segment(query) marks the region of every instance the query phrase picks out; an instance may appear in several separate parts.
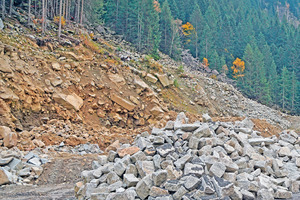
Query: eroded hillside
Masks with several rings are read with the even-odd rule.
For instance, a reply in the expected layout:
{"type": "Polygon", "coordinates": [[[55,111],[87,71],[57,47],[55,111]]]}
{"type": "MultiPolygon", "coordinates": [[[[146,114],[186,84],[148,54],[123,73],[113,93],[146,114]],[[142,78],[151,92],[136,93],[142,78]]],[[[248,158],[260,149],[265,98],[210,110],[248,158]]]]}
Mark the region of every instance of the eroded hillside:
{"type": "Polygon", "coordinates": [[[265,126],[260,127],[260,131],[275,131],[268,135],[277,134],[281,128],[288,128],[290,124],[286,115],[245,98],[231,85],[207,77],[211,75],[192,70],[186,65],[179,71],[179,66],[184,64],[172,60],[166,56],[162,55],[162,60],[156,61],[146,55],[142,55],[137,52],[118,36],[114,35],[108,30],[100,26],[95,29],[89,29],[79,28],[74,25],[65,30],[61,40],[56,39],[55,32],[50,32],[46,37],[20,25],[17,21],[10,19],[1,33],[0,53],[1,57],[0,63],[1,85],[0,101],[1,105],[1,125],[7,126],[18,132],[19,141],[18,146],[22,149],[32,149],[37,146],[60,144],[62,142],[72,146],[88,142],[97,143],[101,147],[105,147],[117,138],[130,142],[136,133],[153,125],[161,127],[170,119],[174,119],[176,111],[186,111],[193,121],[200,120],[203,112],[219,118],[244,117],[266,120],[265,126]]]}

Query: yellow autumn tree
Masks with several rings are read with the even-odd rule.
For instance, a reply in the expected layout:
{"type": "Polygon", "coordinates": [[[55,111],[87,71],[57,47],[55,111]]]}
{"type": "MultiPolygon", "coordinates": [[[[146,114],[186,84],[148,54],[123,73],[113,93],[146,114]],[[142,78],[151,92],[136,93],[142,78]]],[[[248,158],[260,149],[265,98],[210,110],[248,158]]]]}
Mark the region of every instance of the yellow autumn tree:
{"type": "Polygon", "coordinates": [[[195,29],[193,25],[189,22],[187,22],[187,23],[182,25],[182,31],[185,36],[188,36],[192,34],[195,29]]]}
{"type": "Polygon", "coordinates": [[[202,64],[206,67],[210,66],[209,65],[208,60],[207,58],[203,58],[202,64]]]}
{"type": "Polygon", "coordinates": [[[153,3],[153,4],[155,11],[157,11],[159,14],[161,12],[160,3],[156,0],[154,0],[153,3]]]}
{"type": "Polygon", "coordinates": [[[231,68],[233,71],[233,77],[235,78],[239,78],[244,76],[243,71],[244,73],[245,67],[245,62],[240,59],[241,58],[236,58],[234,62],[233,61],[233,66],[231,68]]]}
{"type": "MultiPolygon", "coordinates": [[[[66,25],[66,21],[64,17],[62,15],[61,20],[61,25],[64,26],[66,25]]],[[[54,16],[53,21],[57,24],[59,24],[59,16],[54,16]]]]}
{"type": "Polygon", "coordinates": [[[189,22],[186,22],[188,23],[182,25],[181,28],[182,28],[182,32],[186,39],[186,43],[189,43],[191,41],[190,37],[191,35],[196,33],[194,26],[189,22]]]}

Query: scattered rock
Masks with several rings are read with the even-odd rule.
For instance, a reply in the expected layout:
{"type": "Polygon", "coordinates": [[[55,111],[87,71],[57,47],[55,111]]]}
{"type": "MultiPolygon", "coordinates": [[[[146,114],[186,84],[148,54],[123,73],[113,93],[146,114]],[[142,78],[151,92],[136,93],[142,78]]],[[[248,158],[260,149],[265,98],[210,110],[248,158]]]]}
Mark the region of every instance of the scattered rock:
{"type": "Polygon", "coordinates": [[[112,101],[113,101],[126,109],[130,111],[134,110],[135,106],[134,104],[127,100],[115,94],[111,94],[111,97],[110,97],[112,101]]]}

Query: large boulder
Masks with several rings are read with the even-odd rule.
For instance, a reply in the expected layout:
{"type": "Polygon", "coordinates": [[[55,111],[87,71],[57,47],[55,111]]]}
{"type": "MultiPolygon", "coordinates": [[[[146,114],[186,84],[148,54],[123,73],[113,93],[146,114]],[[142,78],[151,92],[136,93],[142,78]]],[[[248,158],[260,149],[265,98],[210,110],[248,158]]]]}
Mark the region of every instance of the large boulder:
{"type": "Polygon", "coordinates": [[[68,109],[76,109],[74,110],[79,111],[82,106],[83,106],[83,102],[82,98],[77,95],[74,93],[70,95],[68,95],[61,93],[57,93],[53,94],[53,99],[58,103],[62,105],[68,109]]]}
{"type": "Polygon", "coordinates": [[[4,27],[4,25],[2,19],[0,17],[0,29],[1,31],[4,27]]]}
{"type": "Polygon", "coordinates": [[[1,57],[0,62],[0,71],[6,73],[12,73],[11,66],[10,68],[9,60],[8,58],[4,56],[5,57],[1,57]]]}
{"type": "Polygon", "coordinates": [[[11,174],[9,172],[2,168],[0,168],[0,186],[2,185],[11,183],[11,174]]]}
{"type": "Polygon", "coordinates": [[[121,97],[116,94],[112,93],[110,98],[111,100],[123,107],[129,111],[130,111],[134,110],[135,106],[133,103],[128,100],[125,99],[121,97]]]}
{"type": "Polygon", "coordinates": [[[163,86],[166,87],[172,84],[172,80],[171,82],[166,74],[162,75],[157,73],[155,74],[163,86]]]}
{"type": "Polygon", "coordinates": [[[18,138],[16,133],[12,132],[8,133],[4,138],[3,143],[4,141],[4,146],[9,148],[13,147],[17,145],[17,140],[18,138]]]}

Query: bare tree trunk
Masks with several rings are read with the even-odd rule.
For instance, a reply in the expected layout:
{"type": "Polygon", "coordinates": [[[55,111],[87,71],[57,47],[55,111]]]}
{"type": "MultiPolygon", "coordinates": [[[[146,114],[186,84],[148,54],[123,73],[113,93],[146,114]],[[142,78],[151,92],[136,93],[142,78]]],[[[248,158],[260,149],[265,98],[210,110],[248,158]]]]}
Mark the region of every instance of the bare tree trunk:
{"type": "Polygon", "coordinates": [[[47,13],[49,9],[48,8],[48,0],[45,0],[45,12],[44,15],[45,13],[44,18],[45,27],[44,25],[45,30],[45,34],[47,30],[47,15],[48,17],[47,13]]]}
{"type": "Polygon", "coordinates": [[[113,31],[117,31],[117,24],[118,20],[119,8],[119,0],[117,0],[116,10],[115,23],[115,30],[113,31]]]}
{"type": "Polygon", "coordinates": [[[14,2],[13,0],[10,0],[9,14],[11,16],[12,11],[12,7],[14,2]]]}
{"type": "Polygon", "coordinates": [[[45,27],[44,29],[45,23],[45,0],[42,0],[42,32],[44,35],[45,31],[45,27]]]}
{"type": "Polygon", "coordinates": [[[76,13],[77,11],[76,16],[76,22],[79,23],[80,19],[80,0],[77,0],[77,9],[76,13]]]}
{"type": "Polygon", "coordinates": [[[60,41],[61,33],[62,19],[62,0],[60,0],[59,11],[59,30],[58,35],[60,41]]]}
{"type": "Polygon", "coordinates": [[[36,0],[34,2],[34,13],[36,19],[37,16],[37,5],[36,0]]]}
{"type": "Polygon", "coordinates": [[[65,15],[64,16],[67,23],[68,20],[68,0],[65,0],[65,15]]]}
{"type": "Polygon", "coordinates": [[[80,22],[81,26],[83,21],[83,16],[84,4],[84,0],[80,0],[82,1],[81,8],[80,22]]]}
{"type": "Polygon", "coordinates": [[[169,54],[171,58],[172,54],[173,48],[175,37],[177,33],[177,29],[175,28],[177,28],[175,23],[173,21],[172,28],[172,36],[170,50],[169,54]]]}
{"type": "Polygon", "coordinates": [[[31,21],[31,16],[30,18],[31,12],[31,0],[28,0],[28,25],[31,21]]]}
{"type": "Polygon", "coordinates": [[[2,17],[4,20],[5,12],[5,0],[2,0],[2,17]]]}

